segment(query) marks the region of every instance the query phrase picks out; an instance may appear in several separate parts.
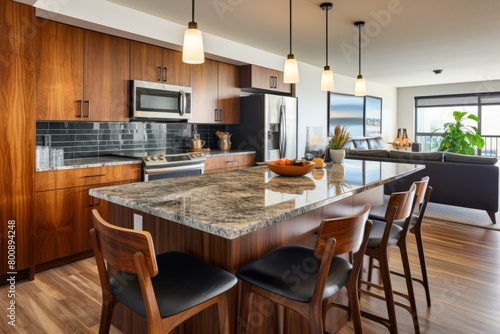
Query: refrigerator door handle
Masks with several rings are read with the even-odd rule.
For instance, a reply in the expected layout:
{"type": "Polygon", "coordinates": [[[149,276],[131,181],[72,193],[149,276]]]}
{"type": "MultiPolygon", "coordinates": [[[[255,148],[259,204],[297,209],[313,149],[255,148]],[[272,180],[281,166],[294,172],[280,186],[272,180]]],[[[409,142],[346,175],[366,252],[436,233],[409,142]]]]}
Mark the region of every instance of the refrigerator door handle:
{"type": "Polygon", "coordinates": [[[279,148],[280,158],[285,158],[287,144],[286,131],[287,127],[286,122],[286,108],[284,105],[280,105],[280,118],[279,122],[280,126],[280,139],[279,148]]]}

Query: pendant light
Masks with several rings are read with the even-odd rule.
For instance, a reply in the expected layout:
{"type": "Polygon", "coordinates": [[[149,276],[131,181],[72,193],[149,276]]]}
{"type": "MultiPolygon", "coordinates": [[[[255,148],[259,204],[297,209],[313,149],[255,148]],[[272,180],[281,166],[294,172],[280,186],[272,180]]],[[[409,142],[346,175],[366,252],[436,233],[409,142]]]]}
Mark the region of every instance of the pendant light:
{"type": "Polygon", "coordinates": [[[192,21],[188,23],[188,28],[185,32],[184,37],[182,59],[183,63],[194,64],[200,64],[204,62],[204,51],[202,35],[201,31],[197,29],[197,24],[194,18],[195,5],[195,1],[192,0],[192,21]]]}
{"type": "Polygon", "coordinates": [[[334,78],[333,73],[328,64],[328,12],[332,7],[332,3],[322,3],[320,6],[322,10],[326,11],[326,64],[322,73],[321,80],[321,90],[324,91],[333,91],[334,89],[334,78]]]}
{"type": "Polygon", "coordinates": [[[361,74],[361,28],[365,25],[365,21],[358,21],[353,24],[358,28],[359,32],[359,46],[358,44],[359,52],[359,73],[356,80],[355,87],[355,96],[365,96],[367,95],[366,82],[363,78],[361,74]]]}
{"type": "Polygon", "coordinates": [[[296,60],[292,52],[292,0],[290,0],[290,10],[289,8],[290,16],[289,22],[290,24],[290,40],[289,38],[290,44],[290,52],[287,57],[287,59],[284,64],[284,72],[283,83],[299,83],[299,76],[298,65],[296,60]]]}

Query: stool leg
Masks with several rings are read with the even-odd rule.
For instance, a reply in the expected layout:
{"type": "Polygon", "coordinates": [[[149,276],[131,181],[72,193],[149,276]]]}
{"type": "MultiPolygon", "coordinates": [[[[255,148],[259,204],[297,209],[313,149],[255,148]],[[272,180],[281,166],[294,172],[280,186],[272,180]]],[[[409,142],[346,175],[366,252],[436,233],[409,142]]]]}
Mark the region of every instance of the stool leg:
{"type": "Polygon", "coordinates": [[[414,293],[413,284],[413,279],[411,274],[411,270],[409,261],[407,249],[406,238],[401,238],[397,244],[400,250],[401,259],[403,264],[404,274],[405,279],[407,288],[409,302],[410,302],[411,311],[411,315],[413,320],[415,333],[418,334],[420,333],[416,302],[414,293]]]}
{"type": "Polygon", "coordinates": [[[423,241],[421,230],[416,230],[414,233],[415,235],[418,252],[419,256],[421,272],[422,274],[422,280],[426,295],[426,298],[428,307],[432,306],[431,305],[431,301],[429,285],[427,274],[426,263],[423,241]]]}
{"type": "Polygon", "coordinates": [[[379,264],[381,279],[382,279],[385,296],[389,323],[391,333],[396,334],[398,333],[396,317],[394,299],[393,292],[390,275],[389,260],[387,250],[385,252],[381,252],[381,257],[379,260],[379,264]]]}

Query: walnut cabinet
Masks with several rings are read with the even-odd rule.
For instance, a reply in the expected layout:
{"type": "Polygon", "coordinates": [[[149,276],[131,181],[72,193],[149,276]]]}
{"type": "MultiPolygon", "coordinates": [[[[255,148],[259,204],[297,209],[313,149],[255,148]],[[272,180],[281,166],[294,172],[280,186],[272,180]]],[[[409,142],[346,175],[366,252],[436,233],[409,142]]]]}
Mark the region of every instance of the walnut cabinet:
{"type": "Polygon", "coordinates": [[[103,217],[107,217],[107,202],[91,197],[88,193],[89,189],[93,188],[141,181],[141,164],[136,164],[128,165],[88,168],[43,172],[36,173],[35,184],[36,189],[35,196],[35,263],[37,271],[70,262],[87,253],[92,249],[89,237],[89,230],[93,227],[91,209],[97,209],[103,217]]]}
{"type": "Polygon", "coordinates": [[[283,72],[255,65],[245,65],[240,67],[240,88],[246,90],[252,91],[254,90],[261,91],[261,90],[280,93],[291,94],[291,84],[285,84],[283,81],[283,72]]]}
{"type": "Polygon", "coordinates": [[[205,174],[214,173],[247,168],[255,165],[255,153],[250,153],[246,154],[231,154],[220,156],[207,157],[205,165],[205,174]]]}
{"type": "Polygon", "coordinates": [[[181,86],[190,86],[190,69],[189,65],[182,62],[182,53],[178,51],[166,49],[152,45],[134,41],[130,41],[130,80],[140,80],[154,82],[158,82],[181,86]]]}
{"type": "Polygon", "coordinates": [[[239,82],[239,67],[234,65],[207,59],[206,58],[204,63],[199,65],[192,65],[191,70],[192,104],[192,110],[193,116],[189,123],[220,124],[239,124],[240,120],[240,90],[238,86],[239,82]]]}
{"type": "Polygon", "coordinates": [[[82,29],[59,23],[36,18],[40,31],[35,40],[36,64],[36,120],[90,121],[127,121],[129,117],[129,63],[130,53],[129,40],[97,32],[82,29]]]}

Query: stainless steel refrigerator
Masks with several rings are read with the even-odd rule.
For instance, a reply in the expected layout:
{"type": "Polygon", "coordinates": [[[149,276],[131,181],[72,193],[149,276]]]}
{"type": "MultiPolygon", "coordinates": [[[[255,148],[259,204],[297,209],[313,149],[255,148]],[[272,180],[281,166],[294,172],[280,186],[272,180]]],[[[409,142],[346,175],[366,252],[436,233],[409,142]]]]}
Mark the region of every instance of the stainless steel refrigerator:
{"type": "Polygon", "coordinates": [[[283,96],[268,94],[258,94],[241,97],[241,124],[229,126],[229,130],[232,134],[232,149],[239,150],[256,150],[256,162],[260,162],[271,161],[283,158],[293,159],[297,158],[297,121],[298,115],[297,102],[297,98],[293,97],[283,96]]]}

